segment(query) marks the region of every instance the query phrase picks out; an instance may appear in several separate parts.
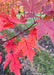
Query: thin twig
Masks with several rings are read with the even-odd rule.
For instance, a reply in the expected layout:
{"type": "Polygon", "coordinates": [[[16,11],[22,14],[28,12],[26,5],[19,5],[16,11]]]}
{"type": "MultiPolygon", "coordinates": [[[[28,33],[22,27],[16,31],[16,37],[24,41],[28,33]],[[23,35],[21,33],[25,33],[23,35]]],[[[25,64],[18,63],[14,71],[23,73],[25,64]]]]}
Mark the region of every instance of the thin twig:
{"type": "Polygon", "coordinates": [[[4,43],[11,40],[11,39],[15,38],[26,31],[30,29],[33,25],[37,23],[38,22],[34,22],[32,25],[23,31],[18,33],[18,34],[10,39],[9,39],[5,41],[0,41],[0,43],[4,43]]]}

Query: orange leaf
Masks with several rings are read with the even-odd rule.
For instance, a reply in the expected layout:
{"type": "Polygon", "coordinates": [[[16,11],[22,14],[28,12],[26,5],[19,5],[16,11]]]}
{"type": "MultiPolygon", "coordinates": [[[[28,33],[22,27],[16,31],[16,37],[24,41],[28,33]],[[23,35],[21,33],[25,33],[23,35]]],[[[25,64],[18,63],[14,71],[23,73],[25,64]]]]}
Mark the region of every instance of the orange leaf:
{"type": "Polygon", "coordinates": [[[50,20],[54,17],[52,16],[50,16],[46,15],[44,18],[44,20],[50,20]]]}
{"type": "Polygon", "coordinates": [[[28,38],[27,39],[23,38],[21,38],[21,39],[18,43],[18,45],[15,51],[15,53],[18,53],[21,49],[23,52],[23,54],[25,57],[26,55],[32,64],[33,56],[34,54],[35,56],[35,52],[33,48],[33,47],[38,49],[40,51],[38,47],[36,45],[36,38],[35,40],[34,36],[28,35],[28,38]]]}

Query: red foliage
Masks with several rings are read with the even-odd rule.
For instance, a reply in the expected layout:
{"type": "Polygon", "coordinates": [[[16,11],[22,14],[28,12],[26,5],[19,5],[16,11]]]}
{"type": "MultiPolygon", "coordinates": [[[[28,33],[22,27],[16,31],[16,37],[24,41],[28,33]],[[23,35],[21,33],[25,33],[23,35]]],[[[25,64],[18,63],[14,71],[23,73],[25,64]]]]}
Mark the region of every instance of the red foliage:
{"type": "Polygon", "coordinates": [[[24,10],[27,16],[25,17],[34,17],[35,16],[35,12],[36,13],[42,12],[41,11],[42,6],[44,6],[47,0],[21,0],[22,2],[22,4],[24,8],[24,10]]]}
{"type": "Polygon", "coordinates": [[[39,40],[43,35],[48,34],[52,41],[53,43],[54,41],[54,21],[50,21],[48,20],[46,21],[42,20],[38,20],[39,23],[37,25],[37,30],[38,28],[37,33],[37,40],[39,40]]]}
{"type": "Polygon", "coordinates": [[[20,68],[22,68],[19,62],[19,60],[17,59],[17,55],[13,53],[9,53],[6,55],[7,59],[5,60],[4,67],[3,67],[4,70],[9,63],[10,62],[9,68],[11,72],[14,72],[15,73],[15,75],[20,75],[20,71],[19,70],[20,70],[20,68]],[[11,61],[11,62],[10,61],[11,61]]]}
{"type": "Polygon", "coordinates": [[[54,8],[52,8],[52,4],[49,4],[44,7],[42,9],[43,14],[50,15],[48,16],[52,15],[50,16],[54,15],[54,8]]]}
{"type": "Polygon", "coordinates": [[[16,13],[15,15],[13,8],[11,12],[11,17],[8,15],[4,13],[0,13],[0,23],[1,23],[0,27],[0,31],[2,31],[3,30],[11,27],[14,28],[14,23],[15,25],[18,24],[25,24],[26,20],[24,17],[22,21],[22,19],[20,20],[16,17],[16,13]]]}
{"type": "MultiPolygon", "coordinates": [[[[26,14],[23,14],[26,16],[22,16],[21,14],[20,19],[20,20],[17,18],[15,13],[12,6],[12,10],[10,12],[11,16],[8,15],[4,13],[0,13],[0,33],[3,29],[4,30],[8,28],[13,28],[16,26],[14,25],[21,24],[26,24],[27,20],[26,18],[30,17],[28,18],[33,18],[34,22],[31,26],[24,30],[24,31],[20,32],[16,35],[10,39],[6,38],[9,40],[3,41],[0,42],[6,43],[4,45],[5,50],[7,54],[6,55],[6,60],[5,60],[3,69],[5,69],[9,63],[9,66],[10,72],[14,72],[15,74],[16,75],[20,75],[20,68],[22,68],[22,67],[18,59],[19,57],[23,57],[23,59],[26,55],[27,57],[30,61],[32,65],[33,56],[35,55],[34,47],[35,48],[40,52],[39,48],[37,47],[37,43],[39,42],[37,42],[43,35],[48,34],[52,41],[53,43],[54,41],[54,20],[52,21],[50,21],[53,17],[54,19],[53,15],[54,17],[54,4],[53,6],[54,1],[52,0],[21,0],[22,4],[24,8],[24,10],[26,14]],[[23,33],[28,30],[30,29],[30,33],[28,34],[26,38],[24,36],[20,38],[20,41],[16,40],[16,37],[23,33]],[[35,14],[38,13],[36,14],[41,13],[40,17],[36,17],[35,14]],[[42,14],[46,14],[44,18],[41,17],[42,14]],[[33,27],[31,27],[35,24],[38,24],[36,25],[33,27]],[[35,19],[39,18],[38,19],[38,20],[35,19]]],[[[1,36],[0,37],[1,38],[2,38],[7,35],[5,34],[1,36]]],[[[0,64],[1,62],[1,58],[2,60],[1,54],[0,52],[0,64]]],[[[3,0],[5,1],[7,0],[3,0]]]]}

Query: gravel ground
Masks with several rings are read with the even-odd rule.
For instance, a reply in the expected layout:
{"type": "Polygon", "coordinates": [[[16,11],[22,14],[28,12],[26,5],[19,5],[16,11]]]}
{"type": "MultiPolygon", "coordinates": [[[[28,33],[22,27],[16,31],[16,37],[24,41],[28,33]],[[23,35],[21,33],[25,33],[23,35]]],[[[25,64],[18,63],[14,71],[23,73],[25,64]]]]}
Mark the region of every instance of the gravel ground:
{"type": "Polygon", "coordinates": [[[53,44],[49,37],[43,37],[45,38],[41,38],[39,41],[38,47],[39,47],[43,50],[48,52],[49,53],[54,56],[54,42],[53,44]]]}

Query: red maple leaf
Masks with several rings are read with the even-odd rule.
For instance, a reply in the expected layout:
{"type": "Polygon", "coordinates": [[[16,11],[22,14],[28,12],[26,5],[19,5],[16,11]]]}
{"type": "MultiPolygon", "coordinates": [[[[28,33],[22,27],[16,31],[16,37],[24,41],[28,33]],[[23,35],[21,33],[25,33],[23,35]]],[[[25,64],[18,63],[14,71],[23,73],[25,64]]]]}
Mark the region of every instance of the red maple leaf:
{"type": "Polygon", "coordinates": [[[37,37],[37,29],[38,28],[34,27],[30,30],[30,35],[36,37],[37,37]]]}
{"type": "Polygon", "coordinates": [[[6,52],[9,53],[10,53],[10,52],[15,50],[16,44],[14,41],[15,41],[15,37],[14,39],[12,39],[8,41],[7,42],[4,46],[6,52]]]}
{"type": "Polygon", "coordinates": [[[38,20],[38,23],[36,27],[38,29],[37,32],[37,42],[43,35],[48,34],[52,41],[53,43],[54,41],[54,21],[45,20],[47,21],[42,20],[38,20]]]}
{"type": "Polygon", "coordinates": [[[15,24],[25,24],[26,20],[25,17],[24,17],[21,15],[20,20],[17,18],[15,13],[12,7],[11,13],[11,17],[9,17],[9,20],[15,24]],[[22,20],[22,16],[23,18],[22,20]]]}
{"type": "Polygon", "coordinates": [[[21,49],[22,51],[24,56],[27,56],[31,63],[32,63],[33,57],[34,54],[35,56],[35,52],[33,48],[33,47],[39,50],[40,51],[38,47],[36,45],[36,38],[35,40],[34,36],[30,35],[28,35],[27,39],[23,38],[21,38],[21,40],[19,42],[17,47],[16,48],[15,53],[18,53],[21,49]]]}
{"type": "Polygon", "coordinates": [[[52,15],[53,17],[54,13],[54,8],[50,8],[52,7],[52,4],[49,4],[44,7],[42,9],[43,14],[45,14],[51,16],[52,15]]]}
{"type": "Polygon", "coordinates": [[[21,0],[22,4],[24,8],[25,14],[26,12],[27,17],[34,17],[35,15],[35,13],[39,13],[40,11],[40,10],[47,0],[21,0]]]}
{"type": "Polygon", "coordinates": [[[4,13],[0,13],[0,19],[1,23],[4,23],[0,25],[2,25],[1,28],[6,29],[6,26],[8,28],[9,27],[13,27],[14,25],[15,24],[11,22],[8,17],[10,17],[8,15],[4,13]]]}
{"type": "Polygon", "coordinates": [[[27,21],[26,17],[25,17],[21,15],[20,18],[20,19],[22,22],[26,22],[27,21]]]}
{"type": "Polygon", "coordinates": [[[11,15],[11,16],[8,15],[4,13],[0,13],[0,31],[2,31],[3,30],[11,27],[14,28],[14,25],[21,24],[25,24],[26,20],[25,17],[23,20],[19,20],[16,16],[16,14],[15,14],[13,9],[12,8],[11,15]]]}
{"type": "Polygon", "coordinates": [[[11,12],[10,16],[11,14],[11,17],[16,17],[16,15],[12,7],[10,14],[11,12]]]}
{"type": "Polygon", "coordinates": [[[5,69],[8,64],[9,64],[9,66],[10,72],[14,72],[15,74],[16,75],[20,75],[20,68],[22,68],[22,66],[20,64],[18,59],[16,58],[19,57],[15,54],[13,53],[9,53],[5,56],[7,57],[4,63],[4,65],[3,69],[5,69]],[[10,65],[9,63],[10,62],[10,65]]]}
{"type": "Polygon", "coordinates": [[[3,30],[7,29],[5,28],[4,27],[4,23],[1,19],[3,18],[0,17],[1,18],[0,21],[0,32],[3,30]]]}
{"type": "Polygon", "coordinates": [[[21,40],[18,45],[18,49],[17,47],[18,50],[22,50],[24,54],[25,57],[26,55],[31,62],[32,63],[33,56],[35,53],[35,52],[32,48],[31,46],[30,48],[30,46],[26,40],[24,39],[26,38],[21,38],[21,40]],[[21,46],[21,47],[20,48],[20,46],[21,46]]]}

